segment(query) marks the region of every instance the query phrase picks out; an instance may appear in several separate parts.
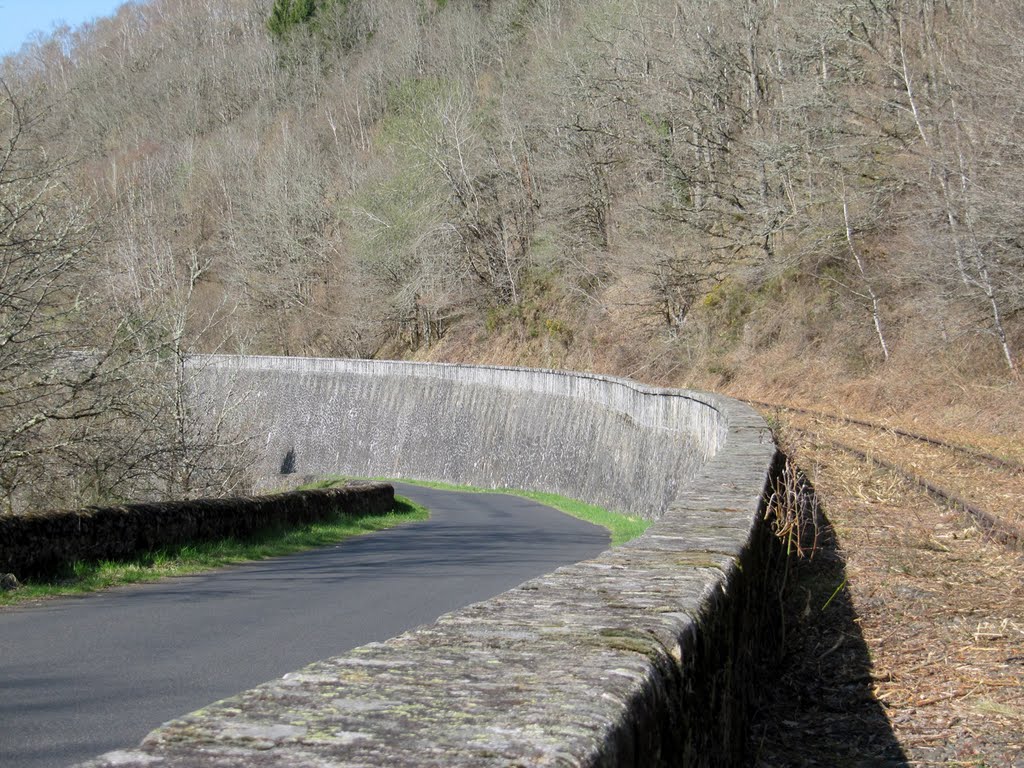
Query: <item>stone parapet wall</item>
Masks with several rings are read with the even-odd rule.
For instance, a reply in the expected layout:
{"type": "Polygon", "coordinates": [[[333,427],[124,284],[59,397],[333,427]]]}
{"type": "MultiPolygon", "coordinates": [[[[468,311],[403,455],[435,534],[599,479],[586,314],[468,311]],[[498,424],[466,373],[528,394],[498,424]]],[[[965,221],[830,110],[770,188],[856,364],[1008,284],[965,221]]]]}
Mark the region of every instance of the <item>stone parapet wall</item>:
{"type": "Polygon", "coordinates": [[[243,537],[273,526],[302,524],[323,521],[339,513],[354,515],[376,515],[389,513],[394,508],[394,489],[389,484],[373,483],[337,488],[293,492],[261,496],[144,503],[0,516],[0,573],[14,573],[19,579],[50,577],[79,560],[123,559],[164,547],[228,537],[243,537]]]}
{"type": "MultiPolygon", "coordinates": [[[[169,723],[151,734],[138,749],[113,753],[86,764],[91,768],[159,766],[275,767],[438,766],[733,766],[740,761],[746,739],[747,703],[760,661],[778,643],[777,582],[781,552],[763,516],[764,495],[776,468],[776,449],[762,420],[747,407],[724,398],[653,390],[635,385],[598,377],[584,383],[549,382],[556,394],[504,385],[510,382],[542,384],[541,378],[498,375],[482,369],[486,397],[461,402],[486,409],[475,415],[482,431],[503,428],[489,402],[497,389],[555,399],[556,407],[529,398],[529,412],[506,402],[506,413],[535,413],[542,429],[571,403],[571,392],[602,392],[612,398],[591,410],[583,407],[555,425],[563,429],[588,429],[581,419],[597,418],[623,425],[621,441],[585,438],[590,449],[629,451],[646,444],[633,431],[667,433],[680,442],[708,437],[715,446],[691,446],[660,464],[648,454],[650,479],[639,492],[652,508],[665,496],[653,489],[655,475],[675,489],[665,511],[642,537],[591,560],[568,566],[488,600],[442,616],[436,623],[313,665],[169,723]],[[646,396],[688,400],[679,430],[657,419],[672,406],[643,406],[646,396]],[[682,465],[689,473],[683,478],[665,476],[682,465]],[[681,454],[699,458],[680,463],[681,454]]],[[[302,396],[331,389],[317,376],[337,376],[333,366],[317,361],[312,381],[297,386],[302,396]]],[[[521,449],[525,457],[547,456],[543,434],[521,449]]],[[[602,467],[628,459],[621,452],[602,467]]],[[[438,421],[454,411],[433,411],[438,421]]],[[[271,449],[276,454],[295,433],[271,449]]],[[[396,401],[396,422],[405,417],[396,401]]],[[[250,375],[247,385],[265,387],[250,375]]],[[[455,434],[440,423],[438,433],[455,434]]]]}

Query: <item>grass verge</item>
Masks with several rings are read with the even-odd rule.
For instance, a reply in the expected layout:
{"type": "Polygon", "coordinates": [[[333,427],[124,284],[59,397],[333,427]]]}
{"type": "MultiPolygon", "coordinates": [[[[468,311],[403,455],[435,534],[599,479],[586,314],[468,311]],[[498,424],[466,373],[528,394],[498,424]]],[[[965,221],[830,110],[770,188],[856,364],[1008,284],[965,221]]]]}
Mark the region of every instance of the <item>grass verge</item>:
{"type": "Polygon", "coordinates": [[[340,514],[330,521],[288,528],[273,528],[244,539],[230,538],[186,545],[149,552],[130,560],[87,562],[76,563],[72,570],[58,579],[45,582],[29,582],[14,591],[0,593],[0,606],[53,597],[87,593],[111,587],[197,573],[228,565],[286,555],[336,543],[349,538],[428,518],[430,514],[426,508],[400,496],[396,496],[395,510],[385,515],[353,517],[340,514]]]}
{"type": "MultiPolygon", "coordinates": [[[[493,489],[403,478],[372,478],[380,482],[399,482],[426,487],[459,492],[486,493],[501,493],[523,497],[551,507],[563,513],[605,528],[610,532],[612,547],[631,540],[643,534],[653,521],[613,512],[597,506],[566,497],[551,493],[512,489],[493,489]]],[[[331,476],[315,482],[309,487],[326,487],[317,483],[333,483],[356,478],[344,478],[331,476]]]]}

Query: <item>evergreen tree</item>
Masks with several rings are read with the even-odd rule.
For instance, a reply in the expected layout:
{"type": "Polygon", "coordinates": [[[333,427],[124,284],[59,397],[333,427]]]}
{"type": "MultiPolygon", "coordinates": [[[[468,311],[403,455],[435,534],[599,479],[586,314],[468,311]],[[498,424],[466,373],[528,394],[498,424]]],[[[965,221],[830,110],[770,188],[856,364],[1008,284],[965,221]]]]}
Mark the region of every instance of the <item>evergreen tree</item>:
{"type": "Polygon", "coordinates": [[[310,20],[316,12],[315,0],[275,0],[267,25],[269,30],[274,37],[280,39],[284,37],[292,27],[310,20]]]}

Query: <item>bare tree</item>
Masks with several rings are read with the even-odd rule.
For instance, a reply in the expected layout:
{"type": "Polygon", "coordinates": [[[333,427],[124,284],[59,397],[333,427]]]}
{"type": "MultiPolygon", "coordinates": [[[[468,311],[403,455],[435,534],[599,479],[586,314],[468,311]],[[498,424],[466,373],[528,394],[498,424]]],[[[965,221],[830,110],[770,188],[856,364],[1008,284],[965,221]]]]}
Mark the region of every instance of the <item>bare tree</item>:
{"type": "Polygon", "coordinates": [[[0,491],[6,511],[14,511],[35,493],[59,484],[64,472],[53,474],[55,457],[88,440],[97,420],[110,408],[109,377],[112,353],[100,329],[90,330],[97,296],[83,276],[83,265],[94,235],[85,205],[69,202],[66,186],[69,167],[67,159],[50,157],[41,143],[38,131],[46,111],[15,97],[5,82],[0,81],[0,112],[6,128],[0,153],[0,491]]]}
{"type": "Polygon", "coordinates": [[[918,222],[937,277],[968,300],[986,306],[988,319],[986,331],[995,337],[1007,369],[1014,374],[1018,367],[1006,322],[1024,306],[1019,202],[1004,192],[1018,182],[1021,159],[1020,92],[1008,85],[1024,76],[1020,63],[1020,15],[997,3],[981,9],[959,4],[945,10],[926,2],[902,0],[881,6],[864,6],[855,26],[856,39],[881,70],[882,83],[877,92],[889,108],[888,130],[902,138],[909,156],[918,162],[914,181],[927,203],[918,222]]]}

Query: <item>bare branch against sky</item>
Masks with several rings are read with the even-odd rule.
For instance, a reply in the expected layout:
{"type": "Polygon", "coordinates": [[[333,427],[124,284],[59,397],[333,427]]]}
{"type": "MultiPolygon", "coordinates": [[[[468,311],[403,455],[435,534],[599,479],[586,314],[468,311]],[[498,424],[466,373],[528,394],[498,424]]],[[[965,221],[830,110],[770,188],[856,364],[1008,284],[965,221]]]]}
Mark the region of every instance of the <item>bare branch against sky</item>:
{"type": "Polygon", "coordinates": [[[65,23],[74,27],[99,17],[112,15],[126,0],[34,0],[34,2],[5,2],[0,5],[0,56],[16,52],[24,43],[40,32],[47,34],[53,30],[55,26],[65,23]]]}

